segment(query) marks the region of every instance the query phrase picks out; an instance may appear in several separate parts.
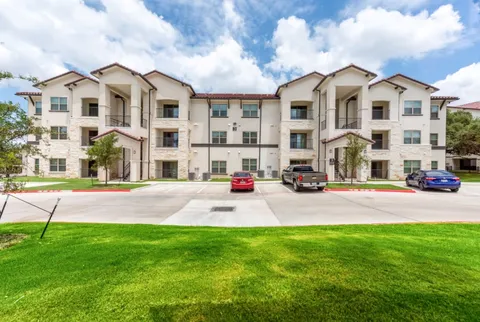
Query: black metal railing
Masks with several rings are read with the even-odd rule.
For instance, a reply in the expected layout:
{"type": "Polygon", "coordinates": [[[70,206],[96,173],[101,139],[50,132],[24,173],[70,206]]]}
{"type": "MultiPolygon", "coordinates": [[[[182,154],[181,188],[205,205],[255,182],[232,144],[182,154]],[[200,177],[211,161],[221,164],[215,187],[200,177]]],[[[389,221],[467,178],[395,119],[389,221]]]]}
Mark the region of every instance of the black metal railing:
{"type": "Polygon", "coordinates": [[[156,117],[159,118],[178,118],[179,116],[179,111],[177,107],[176,109],[170,108],[157,108],[156,111],[156,117]]]}
{"type": "Polygon", "coordinates": [[[371,169],[370,178],[373,179],[388,179],[388,170],[386,169],[371,169]]]}
{"type": "Polygon", "coordinates": [[[324,121],[321,121],[321,130],[325,130],[326,128],[326,120],[322,120],[324,121]]]}
{"type": "Polygon", "coordinates": [[[372,145],[372,150],[389,150],[389,141],[385,139],[380,139],[382,140],[376,139],[372,139],[376,142],[373,144],[372,145]]]}
{"type": "Polygon", "coordinates": [[[147,123],[148,125],[147,120],[148,119],[141,119],[141,127],[146,128],[147,128],[147,123]]]}
{"type": "Polygon", "coordinates": [[[81,168],[81,177],[84,178],[96,177],[98,176],[98,172],[97,171],[90,168],[81,168]]]}
{"type": "Polygon", "coordinates": [[[361,119],[359,118],[340,118],[336,120],[336,129],[360,129],[361,127],[361,119]]]}
{"type": "Polygon", "coordinates": [[[389,113],[390,115],[388,108],[387,110],[383,110],[382,113],[379,113],[381,111],[378,111],[372,112],[372,120],[389,120],[389,113]],[[378,112],[376,113],[374,112],[378,112]]]}
{"type": "Polygon", "coordinates": [[[129,181],[130,177],[130,162],[129,162],[127,163],[126,163],[123,169],[123,173],[122,177],[123,181],[129,181]]]}
{"type": "Polygon", "coordinates": [[[167,147],[178,148],[178,138],[164,137],[157,137],[156,139],[157,147],[167,147]]]}
{"type": "Polygon", "coordinates": [[[313,140],[311,139],[303,139],[301,140],[291,140],[290,143],[290,149],[313,149],[313,140]]]}
{"type": "Polygon", "coordinates": [[[81,146],[93,146],[95,142],[91,140],[91,137],[83,136],[82,135],[81,142],[81,146]]]}
{"type": "Polygon", "coordinates": [[[106,115],[106,126],[121,127],[131,127],[131,116],[129,115],[106,115]]]}
{"type": "Polygon", "coordinates": [[[290,117],[291,120],[310,120],[314,118],[313,110],[311,109],[304,110],[302,109],[293,109],[292,107],[290,117]]]}
{"type": "Polygon", "coordinates": [[[177,179],[178,173],[177,169],[156,169],[155,171],[155,175],[157,179],[166,179],[164,178],[173,179],[177,179]]]}
{"type": "Polygon", "coordinates": [[[98,117],[98,107],[96,107],[82,106],[82,116],[93,117],[98,117]]]}

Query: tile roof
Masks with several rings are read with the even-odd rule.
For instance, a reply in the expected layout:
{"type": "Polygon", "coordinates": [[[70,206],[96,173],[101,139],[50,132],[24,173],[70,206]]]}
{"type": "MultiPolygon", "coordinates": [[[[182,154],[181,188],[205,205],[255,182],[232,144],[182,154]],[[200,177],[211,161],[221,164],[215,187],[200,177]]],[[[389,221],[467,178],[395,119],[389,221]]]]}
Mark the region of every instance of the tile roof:
{"type": "Polygon", "coordinates": [[[139,137],[136,137],[128,133],[127,133],[115,128],[107,131],[103,133],[91,138],[93,140],[95,140],[112,133],[114,133],[114,132],[132,139],[138,141],[143,141],[143,138],[139,137]]]}
{"type": "Polygon", "coordinates": [[[475,101],[477,102],[473,102],[457,106],[447,106],[451,108],[465,109],[476,110],[480,110],[480,101],[475,101]]]}
{"type": "Polygon", "coordinates": [[[84,80],[89,80],[94,82],[98,84],[99,84],[98,80],[92,78],[87,76],[85,76],[81,78],[74,81],[68,83],[63,86],[69,87],[67,86],[73,85],[84,80]]]}
{"type": "Polygon", "coordinates": [[[279,85],[275,93],[275,95],[278,95],[279,92],[282,87],[285,87],[292,83],[300,80],[310,76],[313,75],[317,75],[321,77],[325,77],[326,76],[318,72],[314,71],[310,73],[294,79],[287,82],[283,84],[279,85]]]}
{"type": "Polygon", "coordinates": [[[334,137],[328,139],[324,139],[320,142],[324,143],[328,143],[339,139],[344,137],[348,135],[353,135],[358,137],[364,140],[373,144],[375,141],[365,137],[358,133],[352,131],[348,131],[344,133],[334,137]]]}
{"type": "Polygon", "coordinates": [[[71,74],[75,74],[81,77],[85,77],[86,76],[76,71],[72,70],[70,71],[69,71],[51,78],[41,81],[33,85],[35,87],[45,84],[51,81],[62,77],[71,74]]]}
{"type": "Polygon", "coordinates": [[[194,95],[195,95],[195,92],[192,86],[188,83],[182,81],[169,75],[168,75],[157,70],[153,70],[143,75],[144,76],[146,77],[156,73],[157,74],[161,75],[168,78],[178,82],[185,86],[189,87],[194,95]]]}
{"type": "Polygon", "coordinates": [[[439,89],[431,85],[420,81],[412,78],[400,73],[398,73],[394,75],[387,78],[387,80],[390,80],[397,77],[401,77],[416,83],[421,85],[426,86],[426,89],[432,88],[431,89],[435,90],[433,91],[438,91],[439,89]]]}
{"type": "Polygon", "coordinates": [[[454,101],[459,100],[459,97],[451,96],[431,96],[431,100],[447,100],[454,101]]]}
{"type": "Polygon", "coordinates": [[[254,100],[263,99],[277,99],[281,98],[273,94],[252,94],[230,93],[198,93],[190,98],[195,99],[204,99],[208,98],[213,99],[243,99],[247,100],[250,99],[254,100]]]}
{"type": "Polygon", "coordinates": [[[15,95],[18,96],[40,96],[43,94],[40,92],[16,92],[15,95]]]}
{"type": "Polygon", "coordinates": [[[403,89],[403,90],[407,90],[407,88],[393,82],[389,80],[385,79],[382,79],[378,81],[370,84],[369,87],[370,88],[379,84],[383,82],[385,82],[397,88],[397,87],[403,89]]]}
{"type": "Polygon", "coordinates": [[[128,71],[134,75],[134,76],[138,76],[141,78],[154,89],[157,90],[157,89],[145,76],[138,72],[127,67],[116,62],[100,68],[99,68],[90,72],[93,75],[99,73],[101,74],[104,70],[114,67],[118,67],[128,71]]]}
{"type": "Polygon", "coordinates": [[[316,86],[314,89],[314,91],[318,89],[323,82],[328,78],[334,76],[336,75],[334,74],[341,72],[350,68],[353,68],[358,70],[362,72],[364,72],[368,75],[370,75],[374,76],[373,78],[377,77],[377,74],[360,67],[354,64],[351,64],[349,65],[334,71],[326,75],[325,76],[316,86]]]}

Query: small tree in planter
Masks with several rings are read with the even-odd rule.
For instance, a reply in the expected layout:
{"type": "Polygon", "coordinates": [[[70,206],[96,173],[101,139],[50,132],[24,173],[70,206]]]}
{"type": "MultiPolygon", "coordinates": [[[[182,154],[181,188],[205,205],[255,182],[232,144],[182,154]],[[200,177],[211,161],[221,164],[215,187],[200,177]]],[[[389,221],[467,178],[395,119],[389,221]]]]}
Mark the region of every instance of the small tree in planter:
{"type": "Polygon", "coordinates": [[[350,171],[351,183],[353,186],[353,178],[356,174],[356,170],[360,167],[368,165],[369,158],[365,156],[363,151],[367,148],[367,143],[363,142],[359,137],[351,134],[347,135],[348,142],[344,154],[343,159],[341,163],[341,168],[344,169],[346,175],[350,171]]]}
{"type": "Polygon", "coordinates": [[[93,146],[89,147],[86,152],[90,161],[95,161],[93,168],[97,170],[102,167],[105,171],[105,186],[108,181],[108,169],[111,169],[113,167],[114,163],[121,159],[122,153],[122,147],[117,147],[116,144],[118,140],[117,136],[113,133],[112,133],[96,141],[93,146]]]}

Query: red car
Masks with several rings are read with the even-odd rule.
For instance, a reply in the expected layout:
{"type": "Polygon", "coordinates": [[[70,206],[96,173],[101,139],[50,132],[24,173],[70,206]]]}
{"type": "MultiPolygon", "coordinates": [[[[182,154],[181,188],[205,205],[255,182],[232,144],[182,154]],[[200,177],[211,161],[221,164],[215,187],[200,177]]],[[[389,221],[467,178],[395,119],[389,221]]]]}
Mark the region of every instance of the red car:
{"type": "Polygon", "coordinates": [[[252,175],[248,172],[243,171],[241,172],[235,172],[232,177],[231,182],[231,191],[242,190],[246,190],[253,191],[254,189],[254,181],[252,175]]]}

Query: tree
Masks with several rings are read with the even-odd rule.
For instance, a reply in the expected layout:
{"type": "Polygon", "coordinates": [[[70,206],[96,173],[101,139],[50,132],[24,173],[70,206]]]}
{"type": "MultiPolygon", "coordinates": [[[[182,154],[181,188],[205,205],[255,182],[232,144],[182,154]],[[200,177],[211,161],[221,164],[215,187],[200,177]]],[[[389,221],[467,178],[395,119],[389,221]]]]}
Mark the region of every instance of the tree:
{"type": "Polygon", "coordinates": [[[447,118],[446,141],[447,151],[450,153],[461,156],[468,155],[480,155],[480,119],[474,119],[471,113],[464,111],[450,112],[452,111],[447,110],[447,118]]]}
{"type": "Polygon", "coordinates": [[[0,81],[4,79],[14,79],[16,78],[26,80],[33,83],[37,83],[40,81],[35,77],[31,76],[27,76],[21,75],[16,76],[9,72],[5,71],[0,71],[0,81]]]}
{"type": "Polygon", "coordinates": [[[353,177],[355,176],[356,170],[360,167],[368,165],[369,159],[365,156],[364,152],[367,146],[367,143],[361,141],[361,140],[357,135],[348,134],[347,137],[348,142],[344,152],[343,159],[341,163],[341,167],[346,173],[350,172],[351,184],[353,184],[353,177]]]}
{"type": "Polygon", "coordinates": [[[104,168],[105,172],[105,186],[108,181],[108,169],[112,167],[114,163],[121,159],[122,153],[122,147],[117,147],[116,144],[118,141],[118,137],[113,133],[112,133],[96,141],[93,146],[89,147],[86,152],[90,161],[95,161],[94,165],[94,169],[104,168]]]}

